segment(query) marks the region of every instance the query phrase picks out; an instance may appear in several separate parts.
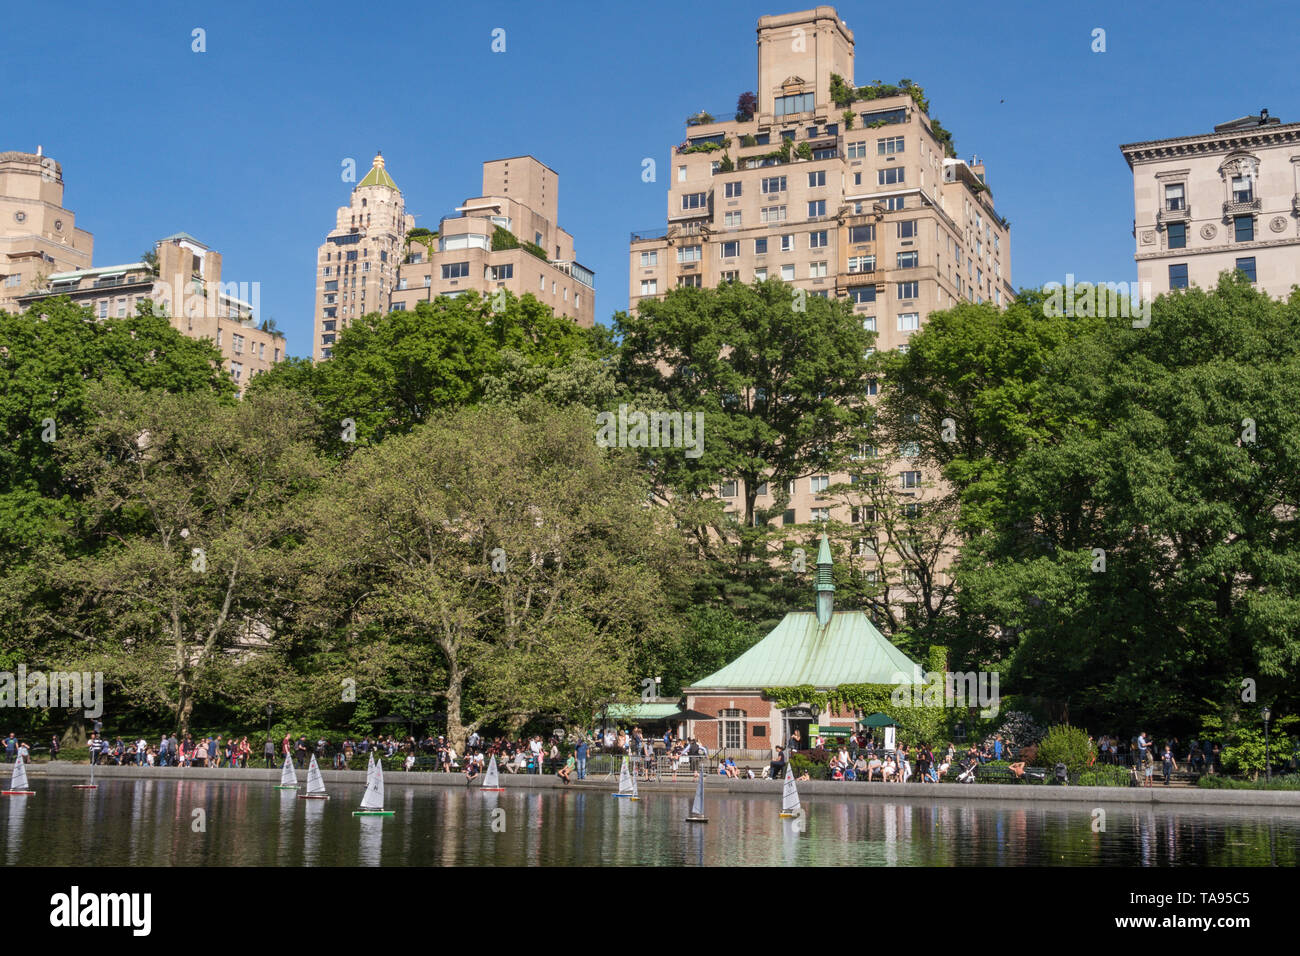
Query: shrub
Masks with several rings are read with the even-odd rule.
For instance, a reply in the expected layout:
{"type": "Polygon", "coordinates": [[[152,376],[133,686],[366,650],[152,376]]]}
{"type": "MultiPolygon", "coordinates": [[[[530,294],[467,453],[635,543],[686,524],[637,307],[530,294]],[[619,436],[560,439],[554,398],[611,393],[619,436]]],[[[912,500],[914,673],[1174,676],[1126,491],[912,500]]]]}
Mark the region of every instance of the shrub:
{"type": "Polygon", "coordinates": [[[828,779],[829,773],[828,761],[829,757],[825,751],[810,751],[808,752],[798,752],[790,756],[790,764],[794,771],[795,776],[800,777],[806,772],[812,780],[823,780],[828,779]],[[822,759],[817,759],[819,752],[822,759]]]}
{"type": "Polygon", "coordinates": [[[743,134],[740,139],[740,145],[743,147],[752,147],[757,145],[757,138],[752,134],[743,134]]]}
{"type": "Polygon", "coordinates": [[[849,109],[845,109],[842,114],[842,120],[846,131],[852,129],[856,116],[855,110],[849,109]]]}
{"type": "Polygon", "coordinates": [[[735,121],[740,122],[747,122],[752,120],[757,107],[757,99],[755,93],[751,91],[742,93],[738,98],[735,117],[735,121]]]}
{"type": "Polygon", "coordinates": [[[492,251],[499,251],[517,248],[520,245],[518,239],[509,231],[499,226],[494,226],[491,242],[492,251]]]}
{"type": "Polygon", "coordinates": [[[1038,758],[1042,764],[1050,767],[1062,762],[1072,774],[1086,769],[1093,752],[1092,745],[1085,730],[1067,725],[1056,725],[1049,729],[1038,745],[1038,758]]]}
{"type": "Polygon", "coordinates": [[[1300,774],[1290,774],[1283,776],[1275,777],[1271,783],[1265,780],[1237,780],[1221,776],[1213,776],[1203,775],[1197,782],[1198,787],[1209,789],[1253,790],[1300,790],[1300,774]]]}
{"type": "Polygon", "coordinates": [[[1128,785],[1130,776],[1128,768],[1114,765],[1096,765],[1080,773],[1076,785],[1083,786],[1113,786],[1120,787],[1128,785]]]}
{"type": "MultiPolygon", "coordinates": [[[[997,731],[1002,737],[1005,744],[1017,750],[1039,742],[1045,734],[1028,713],[1016,711],[1008,711],[1003,716],[1003,720],[997,731]]],[[[990,734],[982,742],[991,746],[994,735],[990,734]]]]}
{"type": "Polygon", "coordinates": [[[801,159],[808,160],[812,158],[812,149],[810,144],[806,141],[799,144],[795,151],[797,156],[801,159]]]}
{"type": "Polygon", "coordinates": [[[702,111],[686,119],[686,125],[690,126],[701,125],[706,125],[715,122],[715,118],[706,111],[702,111]]]}

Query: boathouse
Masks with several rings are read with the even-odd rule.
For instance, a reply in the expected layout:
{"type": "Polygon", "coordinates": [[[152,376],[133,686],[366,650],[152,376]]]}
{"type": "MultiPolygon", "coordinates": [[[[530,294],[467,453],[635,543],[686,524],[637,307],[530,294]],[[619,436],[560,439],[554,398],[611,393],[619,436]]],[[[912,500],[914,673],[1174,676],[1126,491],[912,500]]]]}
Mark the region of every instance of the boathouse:
{"type": "Polygon", "coordinates": [[[768,635],[734,661],[685,689],[686,709],[710,717],[688,721],[688,732],[713,752],[721,748],[738,755],[764,756],[798,729],[805,747],[811,733],[845,734],[855,728],[863,715],[854,713],[822,713],[809,701],[784,707],[764,695],[764,690],[810,685],[824,692],[846,684],[891,684],[919,680],[920,668],[878,631],[864,611],[835,611],[831,553],[826,535],[822,536],[817,561],[815,611],[790,611],[768,635]]]}

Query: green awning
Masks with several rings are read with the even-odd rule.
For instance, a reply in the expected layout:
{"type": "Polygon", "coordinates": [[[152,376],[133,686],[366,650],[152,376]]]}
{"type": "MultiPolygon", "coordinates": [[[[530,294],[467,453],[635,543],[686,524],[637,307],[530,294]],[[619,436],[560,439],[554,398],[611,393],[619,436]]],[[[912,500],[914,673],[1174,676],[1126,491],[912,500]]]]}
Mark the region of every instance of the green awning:
{"type": "Polygon", "coordinates": [[[608,718],[618,720],[638,720],[645,721],[669,719],[680,713],[682,709],[678,703],[639,703],[630,705],[624,704],[610,704],[603,712],[608,718]]]}
{"type": "Polygon", "coordinates": [[[895,720],[882,713],[877,713],[871,715],[860,722],[866,727],[879,728],[898,725],[895,720]]]}

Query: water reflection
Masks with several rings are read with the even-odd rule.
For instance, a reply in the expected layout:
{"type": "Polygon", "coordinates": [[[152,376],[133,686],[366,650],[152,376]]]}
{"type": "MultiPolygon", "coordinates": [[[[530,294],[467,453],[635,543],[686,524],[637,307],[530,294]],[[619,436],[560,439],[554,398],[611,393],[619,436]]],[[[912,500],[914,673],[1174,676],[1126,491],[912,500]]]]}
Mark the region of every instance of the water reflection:
{"type": "Polygon", "coordinates": [[[461,788],[389,786],[389,796],[396,818],[351,817],[362,791],[361,785],[337,787],[330,801],[299,800],[293,792],[272,790],[264,784],[162,779],[102,781],[99,791],[74,791],[69,783],[50,781],[36,798],[10,797],[1,802],[4,865],[382,865],[867,865],[1263,865],[1296,866],[1300,810],[1178,810],[1108,805],[1105,830],[1093,832],[1091,808],[982,801],[974,805],[909,803],[895,798],[805,799],[803,817],[781,821],[778,794],[708,794],[705,808],[708,824],[686,824],[690,794],[647,792],[636,802],[593,791],[527,791],[488,793],[461,788]],[[193,830],[195,809],[206,812],[206,829],[193,830]]]}

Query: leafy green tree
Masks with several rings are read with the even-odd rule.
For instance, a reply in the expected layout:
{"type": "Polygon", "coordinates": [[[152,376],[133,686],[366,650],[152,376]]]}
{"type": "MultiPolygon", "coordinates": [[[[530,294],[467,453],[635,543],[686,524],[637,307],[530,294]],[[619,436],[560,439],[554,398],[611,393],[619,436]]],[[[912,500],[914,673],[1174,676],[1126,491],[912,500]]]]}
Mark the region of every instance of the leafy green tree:
{"type": "Polygon", "coordinates": [[[273,682],[278,677],[274,583],[285,561],[285,549],[299,533],[288,505],[320,479],[323,471],[304,430],[305,415],[301,400],[282,391],[230,403],[214,393],[174,394],[142,391],[114,384],[89,386],[86,395],[87,422],[61,439],[57,454],[70,479],[85,490],[87,553],[50,562],[44,573],[62,601],[28,611],[28,624],[84,670],[98,670],[129,699],[170,712],[180,733],[188,730],[196,701],[213,698],[264,698],[264,687],[252,692],[250,684],[273,682]]]}
{"type": "Polygon", "coordinates": [[[550,715],[575,723],[586,722],[602,702],[626,697],[635,683],[629,666],[647,634],[673,626],[664,609],[659,568],[673,563],[656,512],[645,507],[646,489],[630,455],[596,446],[592,413],[579,409],[557,410],[536,403],[517,410],[490,405],[448,413],[353,456],[327,494],[318,500],[319,516],[303,554],[314,571],[302,596],[305,604],[319,609],[318,627],[383,634],[395,651],[437,661],[441,683],[431,691],[445,703],[448,734],[459,745],[471,731],[486,727],[517,728],[531,718],[550,715]]]}

